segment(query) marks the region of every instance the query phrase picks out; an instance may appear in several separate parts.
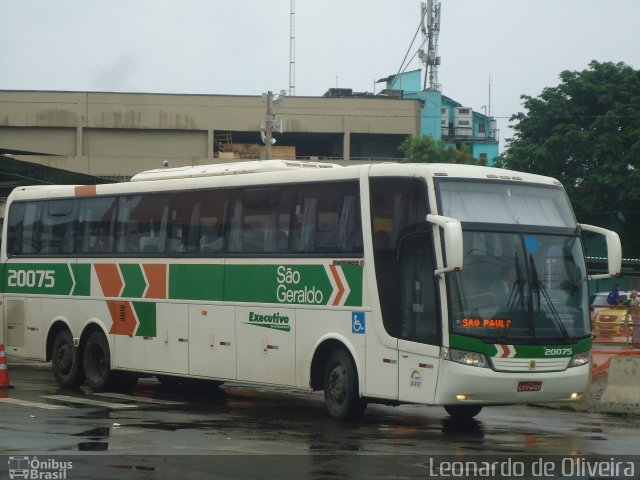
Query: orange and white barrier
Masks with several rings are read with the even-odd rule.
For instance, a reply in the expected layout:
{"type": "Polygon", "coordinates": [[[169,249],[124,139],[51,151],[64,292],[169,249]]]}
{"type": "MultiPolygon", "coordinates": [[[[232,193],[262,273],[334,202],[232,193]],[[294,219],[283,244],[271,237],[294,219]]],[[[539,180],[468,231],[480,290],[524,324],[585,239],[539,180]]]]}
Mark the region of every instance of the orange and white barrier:
{"type": "Polygon", "coordinates": [[[598,406],[598,411],[613,413],[638,413],[640,410],[640,357],[637,355],[631,355],[625,356],[619,355],[611,358],[608,371],[606,387],[603,393],[598,406]]]}
{"type": "Polygon", "coordinates": [[[0,389],[6,389],[11,388],[10,384],[9,379],[8,369],[6,361],[4,345],[0,343],[0,389]]]}

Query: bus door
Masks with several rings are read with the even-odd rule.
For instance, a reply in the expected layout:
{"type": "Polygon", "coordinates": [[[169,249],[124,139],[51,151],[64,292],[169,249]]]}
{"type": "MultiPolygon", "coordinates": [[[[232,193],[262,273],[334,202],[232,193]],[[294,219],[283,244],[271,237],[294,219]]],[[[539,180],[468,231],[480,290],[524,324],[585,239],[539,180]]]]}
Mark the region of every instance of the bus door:
{"type": "Polygon", "coordinates": [[[433,260],[433,241],[431,232],[407,236],[401,243],[398,257],[400,277],[400,320],[398,346],[399,352],[399,401],[430,403],[434,400],[440,358],[440,319],[436,278],[434,274],[435,264],[433,260]]]}

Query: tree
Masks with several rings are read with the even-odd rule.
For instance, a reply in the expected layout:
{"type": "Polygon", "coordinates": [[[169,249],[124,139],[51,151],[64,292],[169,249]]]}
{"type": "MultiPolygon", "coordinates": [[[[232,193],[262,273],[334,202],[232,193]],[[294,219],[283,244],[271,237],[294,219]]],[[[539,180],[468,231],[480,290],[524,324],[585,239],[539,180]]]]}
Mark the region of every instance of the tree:
{"type": "Polygon", "coordinates": [[[413,135],[406,138],[399,146],[399,150],[405,155],[404,162],[421,163],[457,163],[470,164],[477,163],[473,158],[467,145],[463,145],[460,149],[446,146],[443,139],[436,140],[432,137],[428,135],[413,135]]]}
{"type": "Polygon", "coordinates": [[[544,89],[538,97],[522,96],[527,113],[517,113],[510,118],[516,122],[514,139],[507,140],[507,148],[499,160],[500,165],[512,169],[552,176],[563,183],[577,212],[610,213],[640,208],[635,206],[640,198],[640,72],[622,63],[599,63],[593,60],[585,71],[563,71],[560,75],[560,86],[544,89]]]}

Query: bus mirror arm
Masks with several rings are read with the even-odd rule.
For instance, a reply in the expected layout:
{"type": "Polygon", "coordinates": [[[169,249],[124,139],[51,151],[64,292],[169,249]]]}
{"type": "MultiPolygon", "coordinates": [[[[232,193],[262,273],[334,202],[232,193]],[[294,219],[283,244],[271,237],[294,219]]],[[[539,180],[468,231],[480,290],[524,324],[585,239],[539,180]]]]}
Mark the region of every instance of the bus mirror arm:
{"type": "Polygon", "coordinates": [[[622,254],[620,238],[616,232],[596,226],[585,224],[579,224],[580,230],[596,233],[605,237],[607,249],[608,273],[606,274],[588,275],[589,280],[604,279],[614,277],[619,277],[621,273],[622,254]]]}
{"type": "Polygon", "coordinates": [[[458,219],[432,214],[428,214],[426,218],[427,222],[437,225],[443,229],[443,241],[445,257],[445,265],[441,268],[436,269],[434,272],[435,276],[450,272],[457,272],[461,270],[463,265],[463,240],[461,223],[458,219]]]}

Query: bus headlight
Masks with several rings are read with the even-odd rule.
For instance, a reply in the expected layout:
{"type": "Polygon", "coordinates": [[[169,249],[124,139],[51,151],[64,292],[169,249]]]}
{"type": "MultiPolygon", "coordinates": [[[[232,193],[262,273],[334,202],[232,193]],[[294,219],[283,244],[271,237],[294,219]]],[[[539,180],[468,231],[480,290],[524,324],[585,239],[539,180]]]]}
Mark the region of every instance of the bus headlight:
{"type": "Polygon", "coordinates": [[[443,348],[441,357],[464,365],[488,368],[489,364],[486,356],[480,353],[454,349],[443,348]]]}
{"type": "Polygon", "coordinates": [[[584,365],[589,363],[590,359],[590,351],[586,351],[588,352],[584,352],[573,355],[573,356],[570,361],[568,367],[575,367],[584,365]]]}

